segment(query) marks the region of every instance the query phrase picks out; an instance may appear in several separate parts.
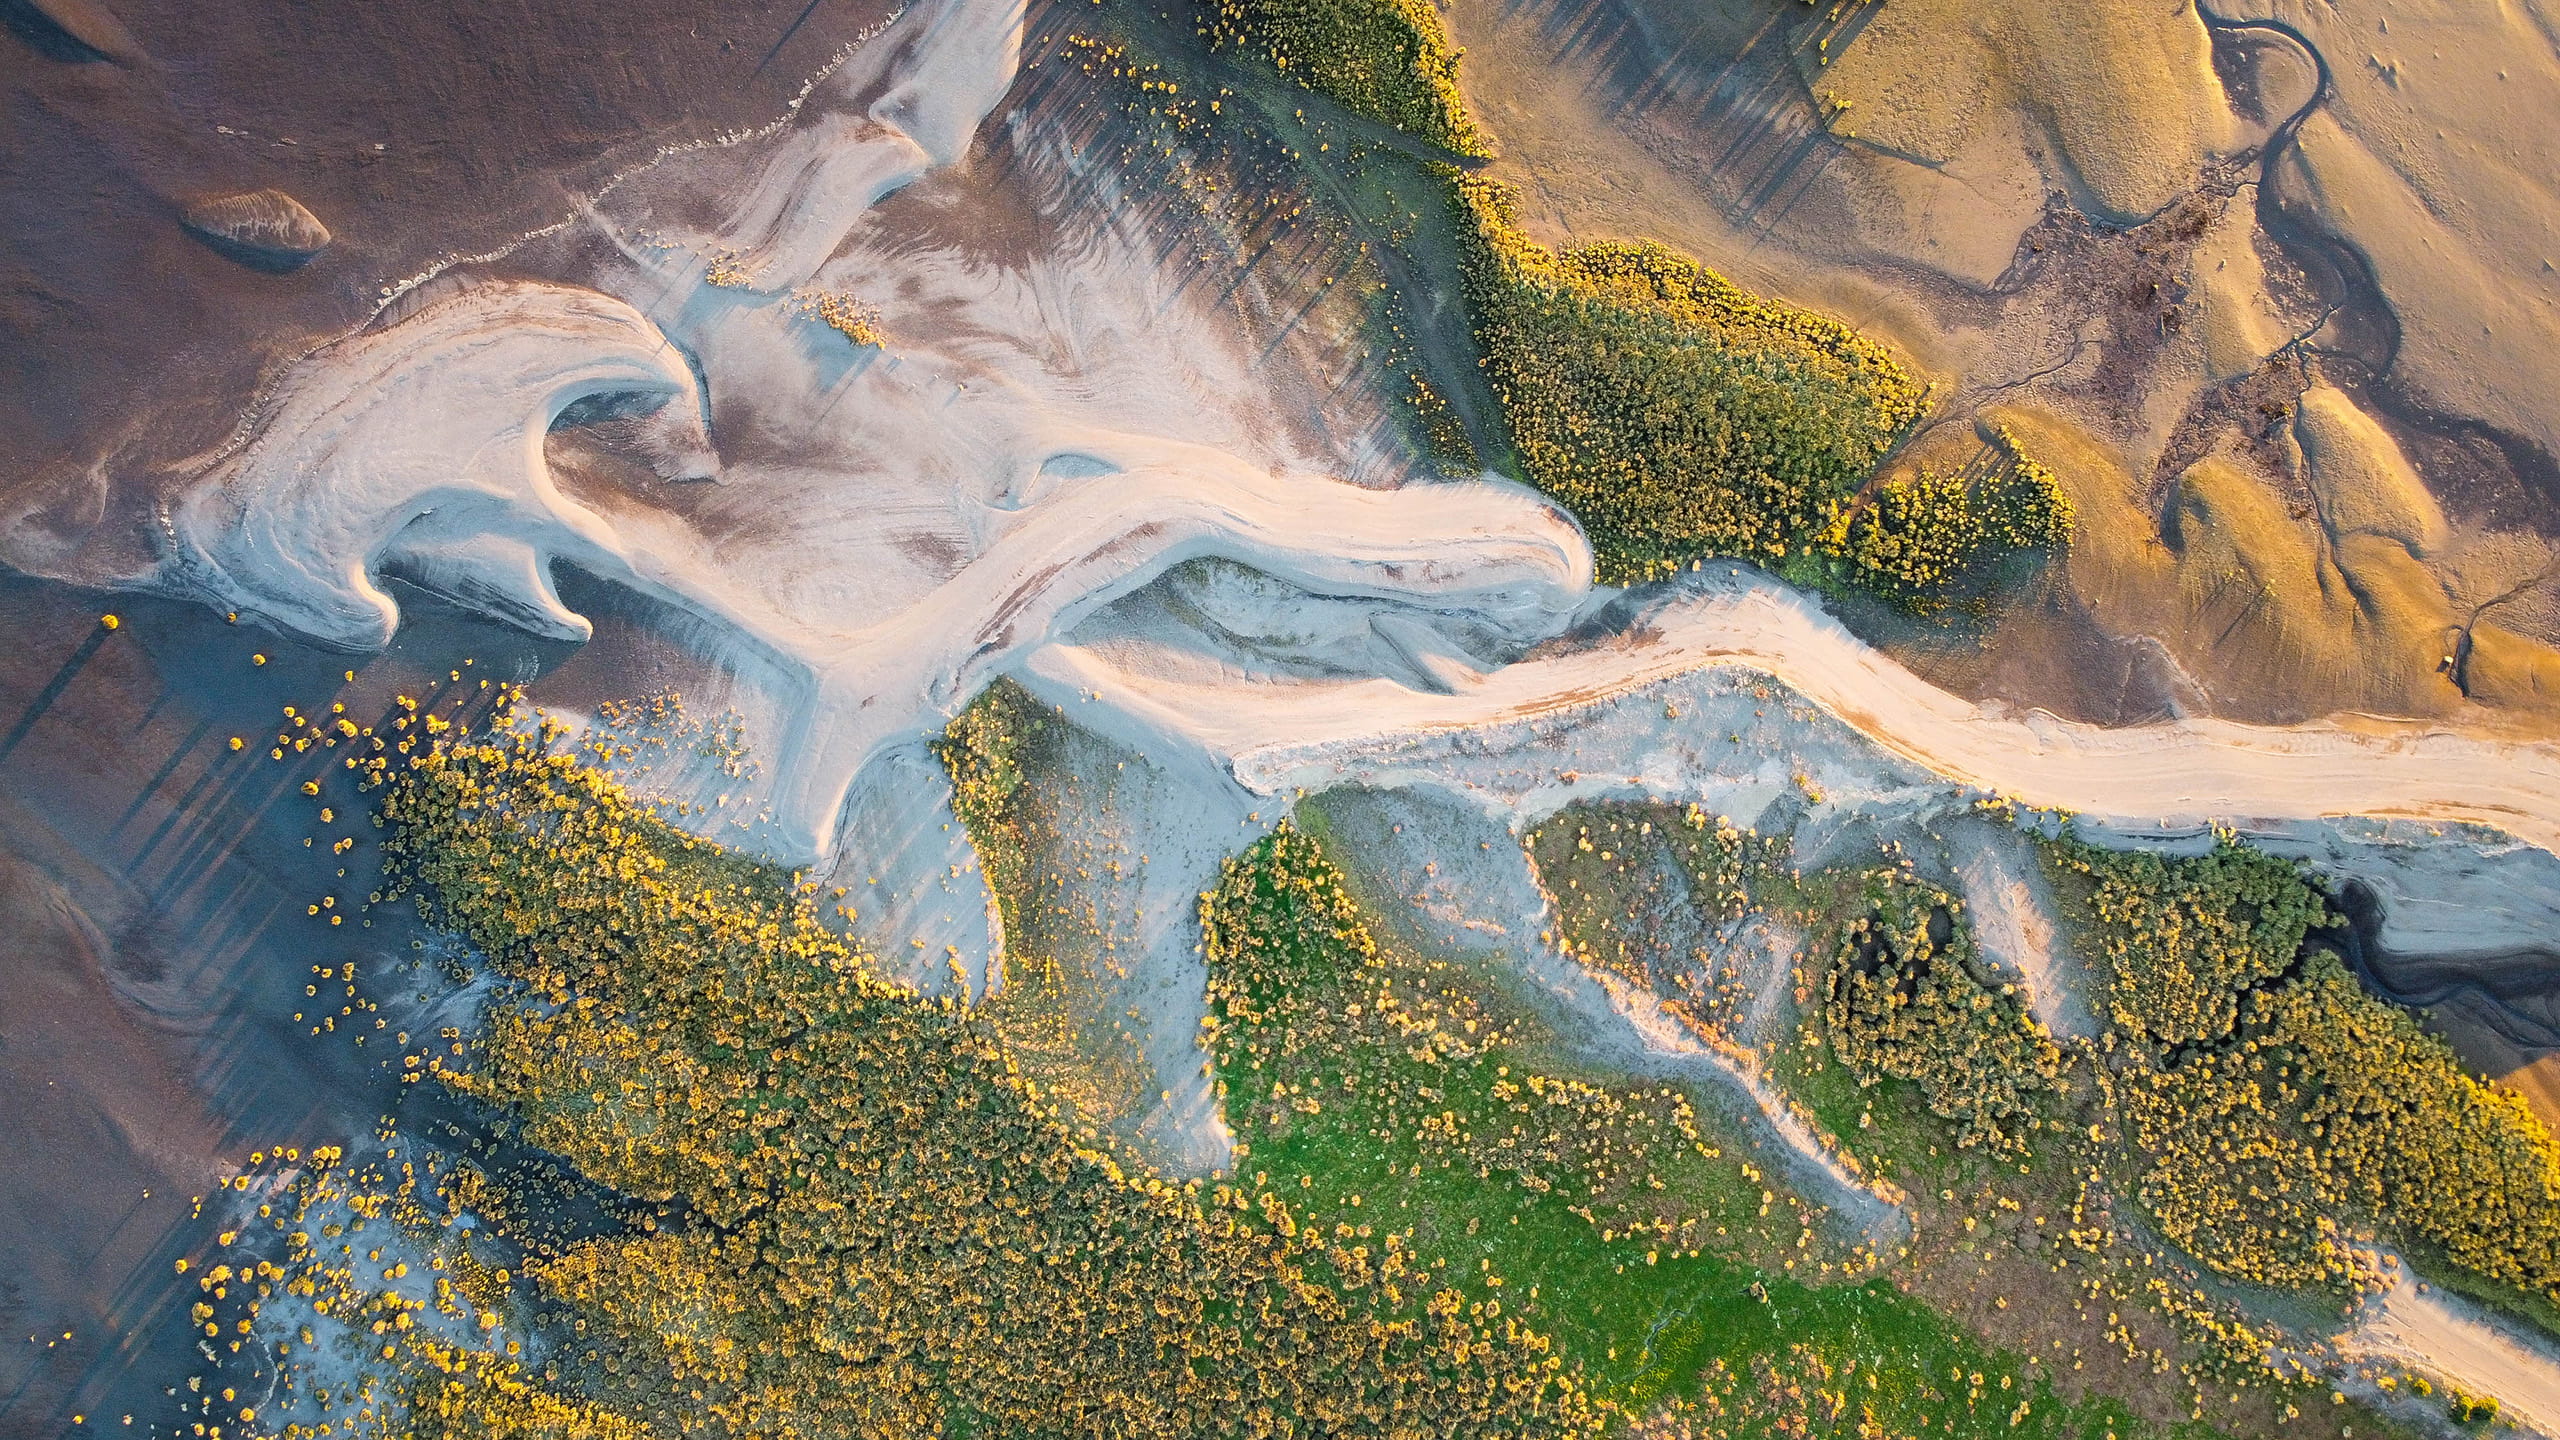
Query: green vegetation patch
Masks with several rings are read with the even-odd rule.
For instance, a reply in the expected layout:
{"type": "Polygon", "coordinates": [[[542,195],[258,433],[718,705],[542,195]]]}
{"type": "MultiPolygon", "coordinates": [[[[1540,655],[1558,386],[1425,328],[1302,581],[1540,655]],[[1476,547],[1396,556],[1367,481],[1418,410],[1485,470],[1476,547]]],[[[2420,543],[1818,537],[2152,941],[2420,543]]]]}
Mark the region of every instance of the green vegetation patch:
{"type": "Polygon", "coordinates": [[[1515,223],[1512,194],[1493,181],[1452,179],[1452,196],[1473,224],[1462,277],[1487,372],[1527,478],[1571,508],[1592,538],[1603,581],[1622,583],[1658,576],[1701,556],[1737,556],[1774,564],[1804,554],[1829,531],[1904,428],[1923,412],[1925,391],[1880,345],[1814,313],[1754,297],[1693,262],[1653,244],[1601,244],[1555,253],[1530,241],[1515,223]]]}
{"type": "Polygon", "coordinates": [[[2091,881],[2087,900],[2107,978],[2106,1007],[2110,1020],[2128,1036],[2159,1047],[2218,1040],[2233,1032],[2244,992],[2289,968],[2310,931],[2329,922],[2326,904],[2292,864],[2228,840],[2206,855],[2183,860],[2141,850],[2110,850],[2067,839],[2047,848],[2056,864],[2091,881]]]}
{"type": "MultiPolygon", "coordinates": [[[[1365,1275],[1343,1262],[1334,1237],[1264,1218],[1276,1201],[1165,1184],[1080,1145],[975,1012],[890,982],[818,918],[814,887],[671,830],[598,771],[552,749],[558,730],[426,745],[405,765],[377,759],[391,898],[411,897],[486,956],[501,985],[468,1063],[433,1072],[640,1217],[547,1248],[527,1242],[513,1265],[532,1288],[508,1307],[537,1361],[487,1347],[466,1364],[389,1336],[367,1366],[395,1377],[413,1435],[927,1436],[931,1435],[1548,1435],[1586,1430],[1593,1414],[1538,1335],[1388,1251],[1373,1252],[1365,1275]]],[[[464,1185],[443,1196],[488,1244],[504,1246],[512,1208],[464,1185]]]]}
{"type": "Polygon", "coordinates": [[[1428,0],[1217,0],[1206,8],[1201,30],[1216,45],[1241,45],[1266,54],[1285,75],[1361,114],[1462,157],[1482,158],[1491,151],[1466,109],[1457,84],[1458,53],[1428,0]]]}
{"type": "MultiPolygon", "coordinates": [[[[1487,1308],[1526,1318],[1634,1433],[1670,1436],[1970,1434],[2044,1436],[2154,1433],[2111,1399],[2065,1402],[2029,1367],[1974,1340],[1875,1273],[1875,1259],[1819,1235],[1819,1213],[1758,1167],[1680,1087],[1585,1072],[1558,1061],[1559,1038],[1491,975],[1382,941],[1316,834],[1285,826],[1230,862],[1202,905],[1214,1009],[1211,1039],[1240,1171],[1280,1204],[1299,1233],[1329,1232],[1337,1245],[1430,1256],[1441,1273],[1473,1276],[1487,1308]]],[[[1560,833],[1574,855],[1596,860],[1612,807],[1589,807],[1560,833]]],[[[1655,806],[1655,831],[1675,846],[1693,840],[1712,875],[1715,827],[1686,830],[1677,811],[1655,806]]]]}
{"type": "MultiPolygon", "coordinates": [[[[1676,984],[1694,969],[1691,955],[1674,953],[1669,940],[1687,927],[1644,922],[1683,911],[1717,922],[1741,921],[1751,911],[1747,874],[1768,859],[1769,844],[1693,804],[1677,811],[1635,802],[1606,801],[1571,805],[1524,837],[1542,887],[1558,911],[1555,943],[1588,966],[1610,970],[1638,985],[1676,984]]],[[[1738,994],[1689,986],[1683,1009],[1707,1023],[1742,999],[1738,994]]]]}
{"type": "Polygon", "coordinates": [[[1879,869],[1864,880],[1867,911],[1841,928],[1826,975],[1823,1019],[1832,1049],[1865,1086],[1889,1077],[1914,1083],[1930,1112],[1955,1124],[1960,1149],[1982,1144],[2002,1153],[2021,1156],[2028,1149],[2021,1125],[2041,1123],[2040,1093],[2063,1089],[2063,1055],[2040,1025],[2027,1015],[2013,985],[1993,983],[1980,973],[1970,925],[1962,922],[1960,901],[1892,869],[1879,869]]]}
{"type": "Polygon", "coordinates": [[[2210,854],[2186,859],[2100,849],[2065,837],[2046,848],[2063,876],[2079,879],[2097,947],[2106,958],[2119,1056],[2111,1088],[2140,1160],[2139,1194],[2167,1236],[2216,1272],[2276,1286],[2325,1286],[2352,1294],[2372,1281],[2345,1242],[2350,1227],[2371,1227],[2433,1249],[2454,1265],[2543,1301],[2560,1299],[2560,1149],[2520,1098],[2467,1075],[2450,1049],[2405,1011],[2369,994],[2333,952],[2305,940],[2332,920],[2322,896],[2293,865],[2225,838],[2210,854]]]}
{"type": "Polygon", "coordinates": [[[1977,464],[1952,475],[1927,471],[1881,482],[1856,509],[1842,512],[1821,544],[1837,574],[1913,614],[1932,615],[1961,604],[1976,607],[2006,584],[2021,562],[2036,562],[2067,547],[2074,523],[2072,506],[2053,472],[2026,454],[2011,430],[2001,427],[1977,464]]]}
{"type": "Polygon", "coordinates": [[[1008,942],[1027,931],[1021,900],[1027,888],[1031,823],[1022,808],[1028,754],[1053,720],[1050,711],[1011,679],[1000,678],[987,687],[929,744],[953,785],[953,809],[966,826],[986,881],[996,898],[1008,942]]]}

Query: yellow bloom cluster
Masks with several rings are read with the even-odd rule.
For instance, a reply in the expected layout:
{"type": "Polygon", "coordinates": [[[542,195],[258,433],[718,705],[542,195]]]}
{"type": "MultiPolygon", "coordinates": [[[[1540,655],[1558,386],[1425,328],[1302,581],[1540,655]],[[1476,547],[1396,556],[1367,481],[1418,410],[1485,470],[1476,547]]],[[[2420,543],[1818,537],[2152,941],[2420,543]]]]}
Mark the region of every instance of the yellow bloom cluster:
{"type": "Polygon", "coordinates": [[[2038,1095],[2063,1088],[2063,1055],[2006,984],[1995,988],[1978,975],[1971,927],[1961,920],[1961,903],[1900,870],[1885,868],[1866,876],[1867,913],[1843,925],[1826,979],[1824,1030],[1834,1051],[1865,1085],[1888,1076],[1915,1082],[1932,1114],[1957,1122],[1959,1147],[1985,1144],[2002,1153],[2024,1154],[2024,1131],[2039,1122],[2038,1095]]]}
{"type": "Polygon", "coordinates": [[[1215,0],[1207,6],[1198,31],[1216,46],[1239,46],[1264,52],[1283,73],[1365,115],[1461,156],[1479,158],[1491,154],[1486,140],[1468,114],[1457,84],[1458,56],[1429,0],[1215,0]]]}
{"type": "Polygon", "coordinates": [[[584,1406],[656,1435],[801,1437],[989,1433],[1013,1435],[1536,1435],[1579,1432],[1591,1414],[1531,1336],[1427,1283],[1396,1297],[1343,1281],[1327,1237],[1290,1233],[1250,1199],[1211,1206],[1196,1188],[1131,1174],[1075,1140],[974,1012],[891,983],[817,917],[813,887],[668,828],[541,727],[442,738],[407,761],[376,760],[391,898],[413,897],[482,953],[502,983],[468,1068],[431,1067],[450,1087],[499,1109],[520,1137],[639,1217],[550,1238],[495,1180],[467,1188],[476,1224],[528,1247],[519,1267],[540,1294],[540,1367],[480,1380],[411,1368],[403,1378],[421,1435],[611,1433],[522,1419],[584,1406]]]}
{"type": "Polygon", "coordinates": [[[2440,1249],[2454,1265],[2547,1299],[2560,1299],[2560,1149],[2520,1098],[2466,1075],[2451,1050],[2405,1011],[2372,997],[2331,951],[2305,941],[2331,917],[2321,896],[2290,864],[2225,838],[2211,854],[2181,859],[2100,849],[2066,838],[2047,848],[2061,870],[2088,882],[2085,904],[2107,962],[2119,1063],[2107,1083],[2143,1162],[2141,1197],[2167,1235],[2215,1271],[2267,1283],[2359,1291],[2371,1281],[2346,1245],[2348,1226],[2370,1226],[2440,1249]]]}
{"type": "Polygon", "coordinates": [[[1973,465],[1955,474],[1924,473],[1879,484],[1855,509],[1840,513],[1822,546],[1839,556],[1848,579],[1915,614],[1935,614],[1959,603],[1979,610],[2013,559],[2056,552],[2068,544],[2073,524],[2073,508],[2052,471],[2026,455],[2013,433],[2003,426],[1973,465]]]}
{"type": "Polygon", "coordinates": [[[857,346],[880,348],[887,346],[888,338],[881,326],[878,309],[848,294],[819,291],[804,291],[794,295],[794,308],[836,330],[857,346]]]}

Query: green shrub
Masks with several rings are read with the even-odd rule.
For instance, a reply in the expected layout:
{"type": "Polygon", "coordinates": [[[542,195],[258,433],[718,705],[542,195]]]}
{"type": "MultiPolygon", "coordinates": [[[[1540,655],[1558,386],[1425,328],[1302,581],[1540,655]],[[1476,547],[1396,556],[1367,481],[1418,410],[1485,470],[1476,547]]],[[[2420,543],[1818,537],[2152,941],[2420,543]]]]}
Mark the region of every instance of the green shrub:
{"type": "Polygon", "coordinates": [[[2406,1011],[2370,995],[2332,952],[2304,947],[2309,930],[2328,921],[2326,902],[2292,864],[2225,838],[2211,854],[2187,858],[2102,850],[2065,838],[2048,851],[2063,869],[2088,877],[2098,945],[2108,958],[2110,1006],[2125,1052],[2115,1094],[2144,1167],[2142,1197],[2168,1236],[2218,1272],[2265,1283],[2353,1289],[2365,1282],[2342,1238],[2346,1225],[2373,1227],[2439,1248],[2455,1266],[2541,1298],[2560,1301],[2560,1149],[2521,1098],[2466,1075],[2452,1051],[2406,1011]]]}
{"type": "Polygon", "coordinates": [[[2496,1397],[2471,1394],[2457,1389],[2450,1394],[2447,1413],[2455,1423],[2467,1426],[2484,1426],[2497,1419],[2501,1407],[2496,1397]]]}
{"type": "Polygon", "coordinates": [[[2010,562],[2021,557],[2048,555],[2069,544],[2073,508],[2052,472],[2023,453],[2013,435],[2004,428],[1987,452],[1989,463],[1952,476],[1929,472],[1880,484],[1827,538],[1828,546],[1843,558],[1850,581],[1915,614],[1936,614],[1953,604],[1980,601],[1999,585],[2010,562]]]}
{"type": "Polygon", "coordinates": [[[2325,1187],[2343,1204],[2442,1248],[2452,1263],[2506,1285],[2560,1301],[2560,1156],[2547,1129],[2518,1095],[2486,1085],[2467,1074],[2444,1041],[2425,1032],[2406,1011],[2372,997],[2333,955],[2311,956],[2296,979],[2252,1000],[2250,1022],[2291,1055],[2301,1086],[2300,1119],[2318,1145],[2325,1187]]]}
{"type": "Polygon", "coordinates": [[[1012,680],[1000,677],[986,688],[930,744],[953,785],[953,809],[965,826],[999,910],[1009,941],[1025,933],[1017,909],[1029,864],[1023,818],[1017,811],[1024,780],[1025,753],[1044,732],[1051,718],[1049,711],[1012,680]]]}
{"type": "Polygon", "coordinates": [[[2321,1155],[2299,1126],[2289,1087],[2267,1083],[2268,1059],[2257,1044],[2192,1053],[2177,1064],[2133,1070],[2116,1089],[2125,1128],[2141,1159],[2139,1197],[2170,1241],[2219,1274],[2268,1285],[2353,1291],[2361,1282],[2363,1269],[2336,1220],[2336,1199],[2325,1182],[2321,1155]]]}
{"type": "Polygon", "coordinates": [[[1450,182],[1467,241],[1462,277],[1485,367],[1528,479],[1573,510],[1592,539],[1604,581],[1624,583],[1660,575],[1702,556],[1724,555],[1775,563],[1805,552],[1829,533],[1876,463],[1924,406],[1925,391],[1881,346],[1811,312],[1759,299],[1683,257],[1655,245],[1607,243],[1552,254],[1526,238],[1516,223],[1510,191],[1494,182],[1452,174],[1450,182]]]}
{"type": "Polygon", "coordinates": [[[1914,1082],[1932,1113],[1957,1123],[1960,1147],[1984,1144],[2004,1153],[2022,1152],[2024,1132],[2037,1117],[2034,1095],[2061,1086],[2064,1057],[2006,984],[1995,989],[1978,977],[1971,929],[1960,918],[1958,901],[1898,871],[1881,869],[1868,878],[1869,913],[1842,926],[1825,980],[1824,1030],[1841,1061],[1867,1085],[1888,1077],[1914,1082]]]}
{"type": "Polygon", "coordinates": [[[2111,851],[2066,837],[2049,848],[2057,864],[2094,882],[2088,905],[2100,926],[2098,941],[2106,962],[2107,1010],[2114,1023],[2132,1037],[2163,1046],[2220,1040],[2232,1033],[2244,990],[2287,969],[2311,929],[2328,922],[2327,906],[2291,864],[2226,838],[2207,856],[2173,860],[2148,851],[2111,851]]]}
{"type": "MultiPolygon", "coordinates": [[[[467,1067],[432,1072],[507,1116],[515,1134],[654,1218],[534,1250],[517,1263],[542,1298],[541,1372],[490,1354],[459,1387],[447,1352],[388,1344],[379,1364],[448,1433],[563,1433],[816,1437],[920,1435],[1559,1434],[1583,1430],[1590,1412],[1531,1332],[1466,1312],[1462,1296],[1417,1272],[1399,1294],[1341,1284],[1324,1236],[1293,1234],[1084,1148],[1021,1074],[982,1015],[890,982],[817,916],[816,887],[671,830],[598,771],[546,750],[558,731],[441,738],[404,763],[377,759],[392,897],[412,896],[488,958],[501,983],[467,1067]]],[[[962,789],[980,799],[1007,791],[1001,742],[973,747],[962,789]]],[[[477,1206],[479,1233],[506,1232],[512,1205],[477,1206]]]]}
{"type": "Polygon", "coordinates": [[[1289,77],[1359,113],[1459,155],[1474,158],[1490,154],[1484,137],[1469,116],[1456,82],[1458,55],[1428,0],[1217,0],[1207,8],[1202,30],[1217,44],[1241,45],[1262,51],[1289,77]]]}

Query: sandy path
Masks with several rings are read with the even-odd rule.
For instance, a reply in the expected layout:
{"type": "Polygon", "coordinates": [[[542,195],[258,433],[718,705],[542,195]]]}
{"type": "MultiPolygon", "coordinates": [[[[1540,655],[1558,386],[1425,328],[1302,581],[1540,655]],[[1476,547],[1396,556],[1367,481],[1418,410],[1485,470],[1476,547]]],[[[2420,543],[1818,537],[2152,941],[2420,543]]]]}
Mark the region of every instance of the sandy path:
{"type": "Polygon", "coordinates": [[[2484,1316],[2478,1308],[2431,1287],[2422,1295],[2415,1284],[2403,1280],[2375,1306],[2363,1322],[2337,1342],[2340,1353],[2351,1358],[2425,1369],[2474,1393],[2497,1397],[2505,1423],[2544,1436],[2560,1435],[2560,1362],[2547,1342],[2529,1340],[2484,1316]]]}
{"type": "Polygon", "coordinates": [[[1985,956],[2017,977],[2032,1017],[2060,1036],[2092,1038],[2100,1031],[2089,1007],[2088,986],[2063,946],[2054,920],[2055,908],[2049,889],[2014,832],[2003,836],[1985,829],[1973,837],[1977,843],[1954,867],[1979,948],[1985,956]]]}
{"type": "Polygon", "coordinates": [[[2120,826],[2269,822],[2355,815],[2488,825],[2547,850],[2560,849],[2560,755],[2549,747],[2480,739],[2421,724],[2368,720],[2274,729],[2200,718],[2126,729],[2108,729],[1971,703],[1927,683],[1850,633],[1807,598],[1740,566],[1720,566],[1609,638],[1474,676],[1448,694],[1421,693],[1383,680],[1288,683],[1190,678],[1173,687],[1122,667],[1093,649],[1052,645],[1031,661],[1047,681],[1092,691],[1151,739],[1228,758],[1241,782],[1266,794],[1297,785],[1316,790],[1360,763],[1427,735],[1487,727],[1589,706],[1660,680],[1717,666],[1759,671],[1777,679],[1887,752],[1951,780],[2120,826]]]}

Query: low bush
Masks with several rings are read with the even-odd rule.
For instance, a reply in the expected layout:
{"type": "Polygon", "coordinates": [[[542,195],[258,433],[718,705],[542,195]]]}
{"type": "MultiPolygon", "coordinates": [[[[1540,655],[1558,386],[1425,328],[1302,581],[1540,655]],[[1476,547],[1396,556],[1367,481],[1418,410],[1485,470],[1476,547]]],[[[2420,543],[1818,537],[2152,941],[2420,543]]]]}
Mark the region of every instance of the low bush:
{"type": "MultiPolygon", "coordinates": [[[[484,1354],[457,1380],[448,1358],[388,1345],[376,1368],[398,1367],[420,1433],[825,1436],[1578,1433],[1588,1411],[1531,1334],[1488,1318],[1422,1273],[1399,1290],[1343,1283],[1324,1240],[1119,1166],[1077,1142],[972,1010],[895,985],[818,918],[815,887],[671,830],[599,772],[549,748],[556,730],[445,737],[401,763],[377,759],[392,899],[409,895],[486,957],[501,984],[467,1069],[434,1067],[447,1084],[506,1115],[512,1131],[644,1215],[520,1259],[538,1294],[539,1365],[484,1354]]],[[[487,1202],[472,1211],[479,1231],[503,1233],[511,1207],[487,1202]]],[[[1001,794],[1005,771],[999,762],[971,771],[971,788],[1001,794]]]]}
{"type": "Polygon", "coordinates": [[[2437,1248],[2453,1265],[2544,1299],[2560,1300],[2560,1149],[2521,1098],[2466,1074],[2451,1050],[2406,1011],[2369,994],[2334,953],[2305,940],[2332,919],[2323,898],[2294,865],[2226,838],[2209,854],[2186,858],[2103,850],[2065,838],[2049,848],[2063,870],[2085,877],[2124,1059],[2115,1089],[2143,1164],[2143,1198],[2168,1236],[2220,1273],[2270,1284],[2359,1289],[2370,1280],[2345,1244],[2349,1227],[2368,1227],[2437,1248]]]}
{"type": "Polygon", "coordinates": [[[1890,1077],[1915,1083],[1929,1111],[1955,1123],[1959,1147],[1985,1145],[2000,1153],[2024,1153],[2024,1133],[2039,1117],[2037,1096],[2063,1085],[2063,1056],[2007,984],[1995,986],[1977,975],[1971,927],[1962,921],[1959,902],[1898,870],[1875,871],[1865,884],[1869,910],[1840,929],[1825,981],[1824,1032],[1841,1060],[1866,1085],[1890,1077]]]}
{"type": "Polygon", "coordinates": [[[2053,473],[2027,455],[2005,426],[1985,452],[1985,462],[1953,475],[1928,472],[1884,482],[1837,521],[1824,543],[1849,581],[1914,614],[1933,615],[1959,604],[1978,608],[2001,585],[2017,561],[2047,556],[2067,547],[2072,530],[2073,510],[2053,473]]]}
{"type": "Polygon", "coordinates": [[[2328,908],[2293,865],[2226,838],[2207,856],[2179,860],[2140,850],[2109,850],[2065,837],[2047,850],[2059,867],[2090,880],[2089,910],[2098,923],[2097,944],[2103,955],[2108,1016],[2128,1035],[2159,1047],[2219,1040],[2236,1026],[2243,992],[2289,967],[2312,928],[2328,923],[2328,908]]]}
{"type": "Polygon", "coordinates": [[[1214,44],[1247,46],[1268,56],[1285,75],[1357,112],[1463,157],[1476,158],[1490,154],[1484,136],[1469,116],[1457,86],[1458,55],[1428,0],[1213,0],[1205,8],[1201,30],[1214,44]]]}
{"type": "Polygon", "coordinates": [[[1572,509],[1590,534],[1605,582],[1626,583],[1665,574],[1705,555],[1733,556],[1774,564],[1805,554],[1834,530],[1865,478],[1924,405],[1925,389],[1879,345],[1811,312],[1753,297],[1714,273],[1657,245],[1609,243],[1550,253],[1519,230],[1510,192],[1495,182],[1452,174],[1449,185],[1468,240],[1461,275],[1488,377],[1528,479],[1572,509]]]}

